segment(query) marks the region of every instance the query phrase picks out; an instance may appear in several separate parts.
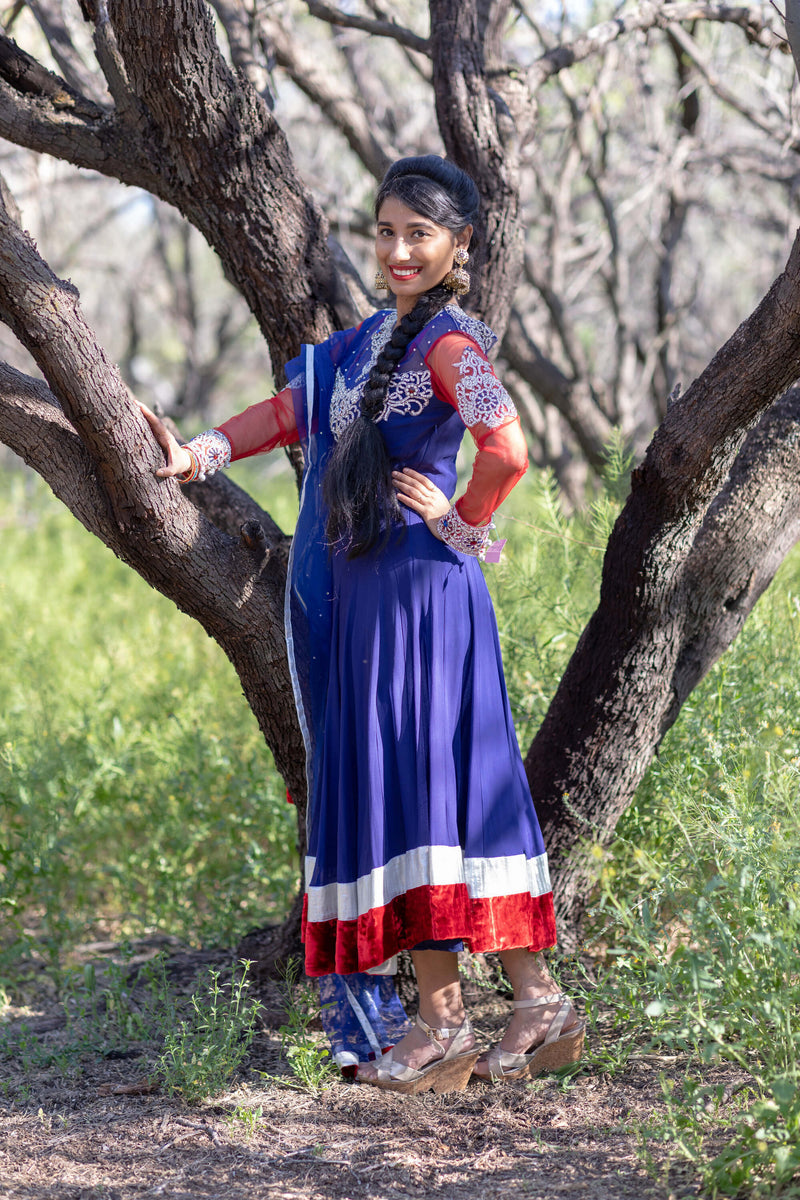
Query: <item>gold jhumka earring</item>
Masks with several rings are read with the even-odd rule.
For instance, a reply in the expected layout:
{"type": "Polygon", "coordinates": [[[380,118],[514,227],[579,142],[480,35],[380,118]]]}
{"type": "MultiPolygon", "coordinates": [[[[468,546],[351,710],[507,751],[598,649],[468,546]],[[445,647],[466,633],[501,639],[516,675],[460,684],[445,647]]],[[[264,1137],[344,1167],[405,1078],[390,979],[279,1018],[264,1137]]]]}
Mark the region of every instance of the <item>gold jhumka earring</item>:
{"type": "Polygon", "coordinates": [[[388,290],[388,283],[382,270],[380,268],[375,275],[374,284],[375,290],[379,291],[384,290],[388,290]]]}
{"type": "Polygon", "coordinates": [[[454,265],[442,281],[443,286],[457,295],[462,295],[468,293],[470,286],[470,274],[464,268],[469,259],[468,251],[462,247],[457,247],[454,252],[454,265]]]}

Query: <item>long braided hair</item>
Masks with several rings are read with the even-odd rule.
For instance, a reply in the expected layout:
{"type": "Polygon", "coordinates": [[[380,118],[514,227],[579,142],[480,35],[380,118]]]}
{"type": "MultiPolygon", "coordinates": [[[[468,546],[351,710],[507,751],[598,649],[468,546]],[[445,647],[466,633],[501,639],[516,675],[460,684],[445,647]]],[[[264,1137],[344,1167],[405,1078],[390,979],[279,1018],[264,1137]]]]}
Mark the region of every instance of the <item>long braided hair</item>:
{"type": "MultiPolygon", "coordinates": [[[[412,311],[400,320],[369,374],[360,403],[360,414],[344,431],[332,453],[323,482],[323,498],[329,510],[326,534],[331,545],[343,540],[348,558],[359,557],[374,549],[383,549],[391,538],[392,527],[403,520],[391,476],[392,466],[384,438],[377,424],[383,412],[391,379],[408,346],[424,327],[452,298],[453,293],[440,283],[420,295],[412,311]]],[[[374,212],[377,221],[383,202],[393,196],[415,212],[457,234],[476,221],[479,205],[478,190],[470,177],[454,165],[434,155],[400,159],[389,168],[376,195],[374,212]]]]}

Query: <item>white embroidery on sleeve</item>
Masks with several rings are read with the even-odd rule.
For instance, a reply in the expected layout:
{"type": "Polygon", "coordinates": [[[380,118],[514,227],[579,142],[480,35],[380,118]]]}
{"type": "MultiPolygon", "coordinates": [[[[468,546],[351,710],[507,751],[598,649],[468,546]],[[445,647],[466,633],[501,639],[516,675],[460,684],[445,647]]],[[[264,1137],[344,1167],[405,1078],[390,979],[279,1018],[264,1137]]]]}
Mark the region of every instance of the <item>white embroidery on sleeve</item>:
{"type": "Polygon", "coordinates": [[[490,429],[498,428],[518,416],[513,402],[494,373],[489,363],[474,347],[466,345],[457,364],[460,377],[455,387],[458,410],[465,425],[471,427],[479,423],[490,429]]]}

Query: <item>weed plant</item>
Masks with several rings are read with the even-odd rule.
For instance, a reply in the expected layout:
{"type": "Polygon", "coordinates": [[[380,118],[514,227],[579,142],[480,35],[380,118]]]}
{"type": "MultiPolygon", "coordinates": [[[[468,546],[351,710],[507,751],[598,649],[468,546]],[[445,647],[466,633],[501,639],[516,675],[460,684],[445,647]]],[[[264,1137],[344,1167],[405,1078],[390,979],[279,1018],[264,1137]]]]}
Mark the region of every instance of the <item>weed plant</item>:
{"type": "Polygon", "coordinates": [[[179,1094],[186,1102],[191,1104],[221,1093],[246,1056],[255,1033],[260,1003],[248,996],[249,983],[247,973],[250,963],[245,962],[243,971],[228,984],[221,985],[219,971],[210,971],[206,986],[192,995],[189,1014],[171,1024],[164,1032],[164,1049],[158,1060],[157,1072],[168,1095],[179,1094]]]}
{"type": "Polygon", "coordinates": [[[208,969],[187,1001],[176,995],[168,979],[163,956],[158,956],[136,972],[136,995],[134,999],[128,963],[102,962],[102,977],[94,962],[66,973],[63,1004],[67,1017],[66,1035],[54,1049],[23,1025],[14,1031],[0,1029],[0,1060],[13,1061],[18,1075],[54,1066],[64,1079],[80,1075],[86,1057],[130,1057],[132,1049],[154,1063],[147,1073],[169,1095],[178,1095],[190,1105],[223,1092],[246,1056],[253,1039],[261,1004],[249,996],[249,962],[243,960],[224,983],[218,970],[208,969]]]}
{"type": "Polygon", "coordinates": [[[280,1030],[282,1052],[300,1089],[308,1091],[315,1095],[341,1078],[339,1068],[332,1058],[326,1043],[319,1033],[312,1028],[319,1011],[318,999],[310,984],[299,982],[301,971],[299,962],[293,959],[288,964],[283,982],[283,989],[287,1020],[280,1030]]]}
{"type": "Polygon", "coordinates": [[[232,1134],[240,1132],[240,1125],[246,1141],[250,1141],[257,1130],[259,1122],[263,1120],[264,1114],[263,1104],[253,1107],[239,1104],[233,1109],[227,1120],[228,1126],[232,1134]]]}

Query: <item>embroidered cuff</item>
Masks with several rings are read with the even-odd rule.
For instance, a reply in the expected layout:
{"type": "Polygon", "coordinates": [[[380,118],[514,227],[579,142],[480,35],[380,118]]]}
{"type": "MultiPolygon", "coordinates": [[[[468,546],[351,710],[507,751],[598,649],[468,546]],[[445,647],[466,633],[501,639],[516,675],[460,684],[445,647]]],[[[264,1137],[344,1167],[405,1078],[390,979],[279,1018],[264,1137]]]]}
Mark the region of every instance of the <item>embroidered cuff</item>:
{"type": "Polygon", "coordinates": [[[491,521],[485,525],[476,527],[470,525],[463,520],[453,505],[449,511],[440,518],[437,524],[437,528],[443,541],[452,548],[468,555],[483,559],[490,544],[490,536],[494,526],[491,521]]]}
{"type": "Polygon", "coordinates": [[[196,461],[198,469],[196,473],[183,478],[182,482],[201,481],[210,475],[230,465],[232,451],[231,444],[225,434],[215,429],[211,429],[202,432],[185,444],[186,448],[196,461]]]}

